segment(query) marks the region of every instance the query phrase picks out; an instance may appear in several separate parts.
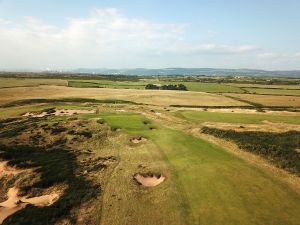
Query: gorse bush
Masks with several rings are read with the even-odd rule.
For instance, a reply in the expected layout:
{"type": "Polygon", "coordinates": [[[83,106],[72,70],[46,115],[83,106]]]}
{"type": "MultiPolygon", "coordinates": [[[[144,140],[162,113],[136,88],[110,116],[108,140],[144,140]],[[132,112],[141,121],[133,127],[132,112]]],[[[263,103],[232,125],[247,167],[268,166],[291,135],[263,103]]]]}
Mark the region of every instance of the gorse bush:
{"type": "Polygon", "coordinates": [[[203,133],[209,134],[218,137],[234,141],[241,149],[258,154],[270,161],[279,167],[287,170],[300,176],[300,155],[297,151],[300,147],[300,132],[296,131],[291,131],[283,133],[260,132],[248,131],[243,132],[239,132],[232,130],[224,130],[213,128],[204,127],[202,130],[203,133]]]}

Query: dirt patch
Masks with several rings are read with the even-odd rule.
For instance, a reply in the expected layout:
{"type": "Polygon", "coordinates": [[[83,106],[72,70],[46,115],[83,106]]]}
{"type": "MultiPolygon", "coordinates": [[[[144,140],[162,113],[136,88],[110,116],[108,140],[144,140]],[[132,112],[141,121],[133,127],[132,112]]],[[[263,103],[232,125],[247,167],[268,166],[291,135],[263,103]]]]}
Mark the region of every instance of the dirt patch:
{"type": "Polygon", "coordinates": [[[58,116],[70,116],[80,114],[84,114],[95,113],[95,111],[93,110],[81,110],[63,109],[55,109],[52,111],[46,111],[35,113],[37,112],[27,112],[21,116],[28,117],[40,118],[53,115],[58,116]]]}
{"type": "Polygon", "coordinates": [[[25,205],[31,204],[39,207],[48,206],[52,204],[57,200],[58,200],[59,196],[57,193],[54,193],[37,197],[28,198],[26,197],[19,197],[18,195],[19,189],[18,189],[14,187],[9,189],[7,194],[8,198],[7,200],[1,203],[0,204],[0,224],[8,217],[18,211],[27,206],[25,205]]]}
{"type": "Polygon", "coordinates": [[[135,143],[133,144],[138,144],[138,143],[146,141],[147,139],[141,136],[136,136],[138,137],[134,137],[130,138],[130,142],[135,143]]]}
{"type": "Polygon", "coordinates": [[[160,174],[156,174],[150,173],[144,174],[138,173],[134,175],[134,179],[141,185],[148,187],[153,187],[158,185],[164,181],[165,179],[165,177],[160,174]]]}

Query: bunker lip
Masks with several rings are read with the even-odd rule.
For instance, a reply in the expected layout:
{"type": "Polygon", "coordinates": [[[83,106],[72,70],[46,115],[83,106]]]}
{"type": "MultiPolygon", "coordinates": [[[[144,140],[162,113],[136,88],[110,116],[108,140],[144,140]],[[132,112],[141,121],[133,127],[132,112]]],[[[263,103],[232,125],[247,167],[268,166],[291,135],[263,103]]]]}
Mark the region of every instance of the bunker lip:
{"type": "Polygon", "coordinates": [[[157,173],[136,173],[133,177],[136,182],[140,185],[148,187],[153,187],[158,185],[164,181],[165,179],[166,178],[162,175],[157,173]]]}
{"type": "Polygon", "coordinates": [[[141,136],[134,136],[136,137],[132,137],[128,140],[131,140],[129,141],[135,144],[137,144],[141,142],[148,140],[147,139],[141,136]]]}

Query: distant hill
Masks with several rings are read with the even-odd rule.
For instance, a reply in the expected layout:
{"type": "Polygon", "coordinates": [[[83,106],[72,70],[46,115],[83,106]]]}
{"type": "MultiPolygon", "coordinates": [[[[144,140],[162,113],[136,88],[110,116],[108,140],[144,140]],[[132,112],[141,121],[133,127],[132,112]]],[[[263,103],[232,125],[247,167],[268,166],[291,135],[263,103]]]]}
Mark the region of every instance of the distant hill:
{"type": "Polygon", "coordinates": [[[266,70],[246,69],[227,69],[205,68],[173,68],[151,69],[142,68],[126,69],[108,69],[102,68],[104,69],[98,68],[80,68],[73,70],[67,72],[81,73],[108,74],[139,75],[216,75],[239,76],[279,76],[296,77],[300,77],[300,70],[282,71],[270,71],[266,70]]]}

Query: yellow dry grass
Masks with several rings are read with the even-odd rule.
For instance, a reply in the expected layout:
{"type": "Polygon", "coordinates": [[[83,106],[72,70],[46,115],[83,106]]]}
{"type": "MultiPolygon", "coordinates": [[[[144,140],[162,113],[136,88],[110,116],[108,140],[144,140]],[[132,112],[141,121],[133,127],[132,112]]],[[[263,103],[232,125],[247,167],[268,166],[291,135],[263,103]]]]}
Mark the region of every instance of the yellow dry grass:
{"type": "Polygon", "coordinates": [[[52,85],[67,86],[68,83],[67,80],[57,79],[32,79],[14,78],[0,78],[0,88],[17,87],[22,87],[26,86],[29,87],[41,85],[52,85]]]}
{"type": "Polygon", "coordinates": [[[236,106],[245,105],[247,104],[229,98],[225,96],[200,92],[180,91],[149,90],[120,89],[96,88],[75,88],[60,86],[40,86],[36,87],[20,87],[0,89],[0,104],[4,104],[10,102],[18,100],[30,99],[45,98],[49,99],[54,98],[83,98],[106,99],[113,99],[134,101],[140,103],[164,106],[173,105],[186,105],[209,106],[236,106]]]}
{"type": "Polygon", "coordinates": [[[300,107],[300,97],[296,96],[284,96],[266,95],[246,94],[226,94],[227,96],[231,96],[239,98],[243,100],[254,102],[260,104],[267,106],[283,106],[300,107]]]}

